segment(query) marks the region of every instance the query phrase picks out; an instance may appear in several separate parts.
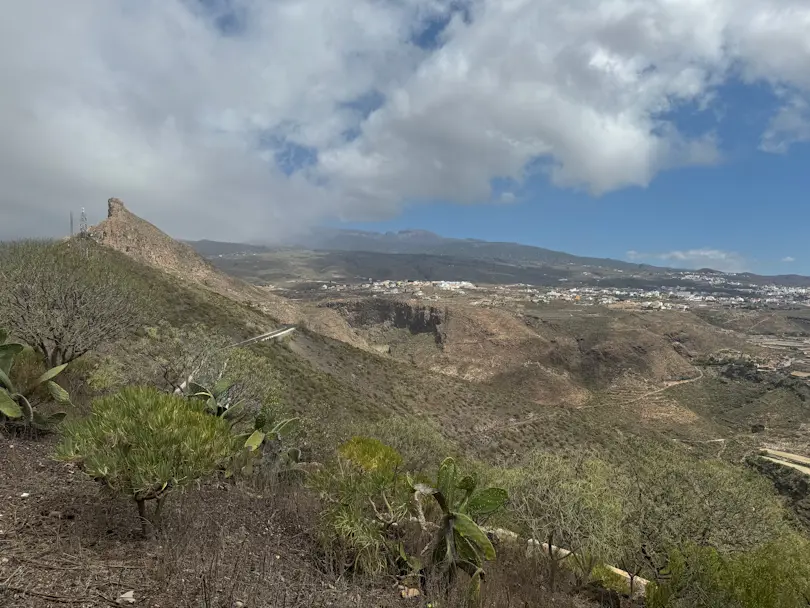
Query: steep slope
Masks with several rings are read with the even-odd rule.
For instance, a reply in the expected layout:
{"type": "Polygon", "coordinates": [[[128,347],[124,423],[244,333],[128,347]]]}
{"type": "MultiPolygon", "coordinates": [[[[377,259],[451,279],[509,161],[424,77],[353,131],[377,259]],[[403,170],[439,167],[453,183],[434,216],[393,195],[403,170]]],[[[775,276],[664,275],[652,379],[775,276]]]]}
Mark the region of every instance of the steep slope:
{"type": "Polygon", "coordinates": [[[307,318],[307,312],[291,301],[221,272],[203,258],[189,245],[175,240],[147,221],[130,212],[119,198],[109,198],[108,203],[108,217],[97,225],[90,228],[89,235],[97,242],[120,252],[144,264],[161,270],[183,281],[199,285],[239,302],[255,306],[278,322],[298,324],[307,319],[311,329],[333,338],[345,341],[362,348],[365,344],[338,316],[318,311],[311,320],[307,318]]]}
{"type": "Polygon", "coordinates": [[[473,306],[455,302],[432,306],[423,302],[385,298],[333,300],[322,305],[338,312],[371,344],[395,358],[435,372],[490,386],[513,395],[518,393],[531,404],[578,407],[595,394],[625,385],[628,375],[652,390],[668,384],[696,377],[695,359],[726,348],[741,350],[747,348],[744,337],[717,328],[689,313],[636,313],[603,309],[572,308],[568,311],[540,308],[524,311],[473,306]]]}

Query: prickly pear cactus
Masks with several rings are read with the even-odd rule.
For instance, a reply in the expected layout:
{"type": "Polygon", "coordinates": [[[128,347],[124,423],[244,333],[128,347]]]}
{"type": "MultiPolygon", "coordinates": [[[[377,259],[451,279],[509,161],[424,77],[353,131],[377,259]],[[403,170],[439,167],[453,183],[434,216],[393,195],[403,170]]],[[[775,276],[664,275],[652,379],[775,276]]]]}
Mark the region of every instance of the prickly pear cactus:
{"type": "Polygon", "coordinates": [[[441,464],[438,472],[436,487],[411,483],[418,503],[421,496],[432,496],[442,510],[443,516],[433,541],[433,566],[452,581],[459,569],[470,576],[469,601],[476,603],[480,595],[480,587],[485,573],[483,567],[485,561],[496,559],[495,549],[484,531],[475,520],[498,511],[506,504],[508,497],[506,490],[494,487],[478,489],[476,479],[468,474],[459,478],[458,466],[453,458],[447,458],[441,464]]]}

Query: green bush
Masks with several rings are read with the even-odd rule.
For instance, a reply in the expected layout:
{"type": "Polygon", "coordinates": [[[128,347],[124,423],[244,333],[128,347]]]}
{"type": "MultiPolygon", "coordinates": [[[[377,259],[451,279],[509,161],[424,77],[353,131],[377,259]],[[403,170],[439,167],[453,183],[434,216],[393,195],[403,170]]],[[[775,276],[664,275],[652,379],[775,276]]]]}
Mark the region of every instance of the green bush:
{"type": "Polygon", "coordinates": [[[324,505],[321,521],[321,535],[323,546],[336,562],[337,569],[374,575],[394,570],[398,560],[401,526],[408,514],[409,490],[404,478],[396,472],[402,461],[397,451],[375,439],[364,437],[356,437],[338,447],[338,460],[334,465],[315,474],[311,479],[311,484],[319,493],[324,505]]]}
{"type": "Polygon", "coordinates": [[[395,416],[370,424],[364,431],[369,437],[375,437],[396,450],[402,455],[404,467],[408,471],[417,475],[432,475],[446,455],[457,455],[458,449],[450,440],[443,436],[438,426],[430,420],[413,416],[406,417],[395,416]]]}
{"type": "Polygon", "coordinates": [[[647,605],[651,608],[691,608],[695,606],[710,606],[714,608],[805,608],[810,602],[810,562],[806,559],[810,553],[810,542],[795,534],[789,534],[754,550],[724,555],[713,548],[689,544],[672,552],[669,565],[670,577],[666,582],[652,583],[647,588],[647,605]]]}
{"type": "Polygon", "coordinates": [[[127,384],[127,376],[129,369],[125,362],[121,359],[110,356],[103,356],[91,367],[87,375],[86,383],[93,392],[100,393],[104,393],[122,388],[127,384]]]}
{"type": "Polygon", "coordinates": [[[113,494],[134,498],[147,531],[144,502],[153,499],[158,501],[157,517],[164,498],[171,489],[190,483],[213,472],[228,460],[238,447],[227,422],[220,418],[206,414],[204,405],[162,392],[152,387],[127,387],[118,393],[95,399],[90,416],[64,425],[62,429],[63,438],[57,449],[57,457],[63,460],[77,462],[88,475],[104,484],[113,494]]]}
{"type": "Polygon", "coordinates": [[[355,437],[339,447],[338,452],[342,457],[360,467],[368,473],[380,473],[384,475],[395,472],[402,464],[402,458],[396,450],[376,439],[365,437],[355,437]]]}

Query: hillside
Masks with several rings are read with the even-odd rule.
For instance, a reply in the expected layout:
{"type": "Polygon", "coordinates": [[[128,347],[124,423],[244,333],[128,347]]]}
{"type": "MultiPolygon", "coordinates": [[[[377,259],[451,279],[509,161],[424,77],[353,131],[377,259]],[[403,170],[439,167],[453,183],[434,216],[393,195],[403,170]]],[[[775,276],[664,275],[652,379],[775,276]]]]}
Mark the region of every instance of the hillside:
{"type": "MultiPolygon", "coordinates": [[[[611,442],[597,427],[604,414],[615,428],[641,433],[676,432],[679,437],[701,439],[738,432],[739,422],[729,427],[703,410],[699,414],[674,398],[639,415],[646,406],[637,396],[699,375],[695,361],[724,349],[754,352],[744,335],[715,326],[690,313],[633,313],[606,309],[561,311],[552,307],[521,310],[476,307],[453,301],[432,308],[429,304],[380,298],[293,302],[222,273],[186,244],[177,242],[112,199],[108,219],[90,230],[95,239],[141,263],[179,279],[178,290],[210,291],[279,321],[295,322],[308,329],[291,343],[294,358],[270,346],[290,398],[305,412],[326,396],[346,395],[329,409],[334,414],[354,412],[371,419],[389,412],[426,415],[476,453],[513,458],[514,428],[520,428],[522,450],[537,445],[554,433],[596,443],[611,442]],[[487,446],[475,440],[474,429],[487,429],[487,446]],[[561,417],[559,406],[570,412],[561,417]],[[298,388],[312,386],[302,394],[298,388]]],[[[412,235],[416,242],[432,236],[412,235]]]]}
{"type": "Polygon", "coordinates": [[[338,318],[326,311],[313,311],[308,314],[293,302],[220,271],[196,252],[191,246],[173,239],[152,224],[129,211],[121,200],[112,197],[108,202],[108,217],[97,225],[89,228],[89,234],[96,242],[122,253],[139,262],[167,273],[183,283],[197,285],[238,302],[255,306],[276,322],[289,324],[300,323],[305,317],[312,327],[326,335],[363,347],[362,341],[338,318]]]}
{"type": "MultiPolygon", "coordinates": [[[[234,479],[218,470],[182,490],[172,491],[155,539],[144,533],[129,496],[111,497],[76,464],[54,461],[55,437],[29,438],[0,432],[0,493],[8,498],[0,506],[0,600],[25,608],[71,604],[85,608],[129,602],[153,606],[424,606],[439,594],[448,608],[469,606],[387,561],[389,539],[415,555],[424,553],[431,534],[385,523],[388,517],[414,516],[411,489],[378,491],[379,478],[335,454],[357,435],[375,438],[403,454],[402,466],[420,478],[434,480],[439,461],[449,454],[484,484],[504,485],[518,497],[486,523],[533,534],[521,506],[537,500],[540,515],[551,503],[536,492],[554,491],[564,509],[572,492],[587,492],[582,499],[599,512],[588,536],[604,535],[603,560],[620,564],[622,543],[637,553],[636,536],[615,536],[610,518],[621,517],[620,527],[665,551],[669,530],[684,544],[710,533],[725,555],[761,559],[756,551],[776,547],[779,563],[804,564],[789,552],[804,542],[799,522],[807,510],[801,481],[763,469],[774,484],[739,463],[762,445],[806,451],[810,390],[803,382],[741,363],[709,364],[713,352],[757,351],[744,334],[687,312],[639,312],[576,306],[481,307],[461,300],[434,305],[392,297],[314,299],[288,303],[300,317],[298,330],[281,341],[215,352],[211,381],[227,371],[253,405],[254,425],[267,409],[273,420],[295,416],[296,430],[281,440],[303,459],[304,477],[263,465],[234,479]],[[324,334],[352,334],[360,348],[324,334]],[[634,516],[635,500],[643,501],[644,522],[634,516]],[[322,331],[324,319],[335,324],[331,332],[322,331]]],[[[281,298],[221,273],[113,200],[109,219],[93,229],[95,255],[148,294],[155,327],[106,344],[71,364],[59,378],[72,397],[71,423],[86,418],[94,401],[133,383],[167,386],[164,370],[194,353],[261,333],[276,323],[281,298]]],[[[482,607],[596,608],[607,605],[640,606],[625,585],[587,573],[587,588],[566,568],[557,584],[524,551],[491,531],[497,547],[496,559],[487,561],[482,607]]],[[[656,572],[642,560],[637,571],[651,580],[656,572]]],[[[141,439],[140,431],[125,438],[125,452],[141,439]]],[[[40,373],[30,361],[14,375],[40,373]]],[[[184,447],[172,443],[167,458],[184,447]]],[[[458,590],[466,597],[464,577],[458,590]]]]}

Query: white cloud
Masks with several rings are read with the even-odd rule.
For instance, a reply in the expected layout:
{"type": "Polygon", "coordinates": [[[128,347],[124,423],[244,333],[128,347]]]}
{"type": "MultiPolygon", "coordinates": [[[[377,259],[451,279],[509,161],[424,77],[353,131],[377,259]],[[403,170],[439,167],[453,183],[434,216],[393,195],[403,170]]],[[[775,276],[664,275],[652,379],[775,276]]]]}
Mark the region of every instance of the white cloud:
{"type": "Polygon", "coordinates": [[[793,257],[791,256],[787,256],[783,258],[782,257],[781,262],[786,263],[792,263],[796,261],[797,260],[793,257]]]}
{"type": "Polygon", "coordinates": [[[725,272],[743,272],[749,269],[749,262],[739,253],[710,248],[701,248],[686,250],[677,250],[660,253],[642,253],[635,251],[626,252],[627,259],[631,261],[670,266],[675,268],[694,269],[708,268],[725,272]]]}
{"type": "Polygon", "coordinates": [[[774,153],[786,153],[793,144],[810,141],[810,103],[798,96],[794,96],[788,99],[785,103],[773,117],[767,129],[763,135],[760,148],[764,151],[774,153]]]}
{"type": "Polygon", "coordinates": [[[235,239],[279,235],[332,215],[367,218],[395,213],[403,202],[443,199],[459,202],[491,201],[491,179],[521,180],[532,171],[544,171],[555,184],[600,193],[649,182],[658,172],[674,166],[718,162],[718,143],[711,132],[689,139],[661,116],[686,101],[712,107],[718,85],[737,75],[750,82],[763,81],[783,93],[784,104],[763,136],[763,148],[778,151],[808,138],[806,112],[810,88],[810,4],[803,0],[597,0],[563,3],[546,0],[208,0],[72,1],[28,0],[6,6],[0,25],[0,131],[0,237],[65,232],[68,210],[86,206],[96,220],[109,196],[120,196],[137,212],[179,236],[235,239]],[[418,49],[411,38],[434,19],[447,17],[463,3],[467,16],[456,10],[436,49],[418,49]],[[202,6],[231,7],[242,20],[227,36],[215,27],[213,11],[202,6]],[[306,148],[307,167],[289,176],[277,166],[273,157],[300,158],[306,148]],[[352,101],[378,98],[376,110],[352,101]]]}

